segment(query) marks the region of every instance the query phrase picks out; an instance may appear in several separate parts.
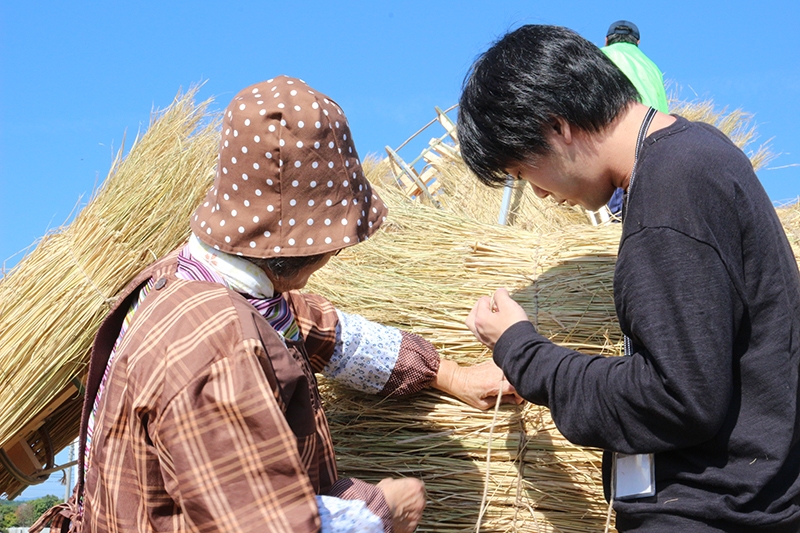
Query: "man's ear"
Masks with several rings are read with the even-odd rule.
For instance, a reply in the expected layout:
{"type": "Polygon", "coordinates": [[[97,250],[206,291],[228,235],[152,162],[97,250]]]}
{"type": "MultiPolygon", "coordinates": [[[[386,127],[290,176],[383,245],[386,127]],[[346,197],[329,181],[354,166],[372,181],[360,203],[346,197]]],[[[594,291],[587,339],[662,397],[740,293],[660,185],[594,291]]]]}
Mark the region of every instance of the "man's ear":
{"type": "Polygon", "coordinates": [[[551,122],[552,127],[556,135],[560,136],[565,143],[569,144],[572,142],[572,138],[571,129],[569,124],[566,120],[561,117],[554,117],[551,122]]]}

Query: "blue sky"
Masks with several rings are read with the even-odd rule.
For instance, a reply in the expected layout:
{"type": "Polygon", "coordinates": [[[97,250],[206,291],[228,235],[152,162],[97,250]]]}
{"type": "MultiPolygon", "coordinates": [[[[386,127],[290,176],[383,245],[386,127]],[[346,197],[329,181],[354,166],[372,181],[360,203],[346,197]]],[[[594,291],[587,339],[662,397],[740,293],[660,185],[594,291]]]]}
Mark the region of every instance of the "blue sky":
{"type": "MultiPolygon", "coordinates": [[[[347,114],[361,156],[399,145],[434,116],[434,106],[445,108],[457,102],[462,81],[473,59],[507,31],[529,22],[568,26],[600,46],[610,23],[620,18],[633,21],[641,28],[641,49],[660,66],[671,87],[684,99],[711,98],[718,106],[754,112],[761,141],[769,141],[778,158],[759,175],[772,201],[781,202],[800,197],[800,6],[795,2],[774,0],[709,2],[676,0],[671,2],[509,1],[303,1],[158,2],[150,0],[131,2],[56,2],[0,0],[0,261],[11,267],[20,257],[11,257],[49,230],[62,224],[107,174],[114,152],[148,123],[150,110],[167,106],[180,89],[204,81],[200,98],[215,97],[217,110],[223,108],[239,89],[281,73],[301,78],[338,101],[347,114]]],[[[49,483],[26,490],[25,498],[50,493],[63,495],[63,487],[49,483]]]]}

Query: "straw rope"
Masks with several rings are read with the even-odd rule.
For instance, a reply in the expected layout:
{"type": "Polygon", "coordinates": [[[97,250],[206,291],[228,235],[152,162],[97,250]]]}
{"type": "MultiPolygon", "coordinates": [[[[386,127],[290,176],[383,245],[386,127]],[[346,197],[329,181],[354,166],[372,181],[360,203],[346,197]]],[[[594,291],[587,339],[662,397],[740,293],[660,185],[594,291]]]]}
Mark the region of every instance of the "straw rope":
{"type": "Polygon", "coordinates": [[[486,461],[486,474],[484,482],[484,488],[480,506],[480,510],[476,526],[476,533],[480,533],[480,530],[482,519],[486,510],[486,503],[489,488],[491,459],[491,447],[494,430],[503,396],[502,391],[505,378],[502,378],[499,385],[493,417],[487,442],[486,461]]]}

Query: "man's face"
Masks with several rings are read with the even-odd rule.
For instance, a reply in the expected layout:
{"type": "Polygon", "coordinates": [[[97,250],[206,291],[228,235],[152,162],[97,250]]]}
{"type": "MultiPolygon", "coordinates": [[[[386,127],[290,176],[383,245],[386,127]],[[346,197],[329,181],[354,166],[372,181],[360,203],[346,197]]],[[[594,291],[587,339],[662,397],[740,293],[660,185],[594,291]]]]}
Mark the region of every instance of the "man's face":
{"type": "Polygon", "coordinates": [[[599,209],[609,201],[615,189],[596,140],[589,134],[571,128],[563,122],[548,137],[551,151],[532,160],[514,164],[504,170],[512,176],[528,182],[538,197],[542,198],[551,197],[558,203],[581,206],[592,211],[599,209]]]}
{"type": "Polygon", "coordinates": [[[564,160],[556,153],[551,153],[538,159],[536,164],[528,163],[519,163],[506,170],[511,176],[528,182],[537,196],[541,198],[550,197],[558,203],[565,203],[571,206],[579,205],[590,211],[599,209],[608,202],[615,189],[608,180],[603,180],[602,176],[593,171],[592,166],[585,163],[581,164],[574,160],[564,160]]]}

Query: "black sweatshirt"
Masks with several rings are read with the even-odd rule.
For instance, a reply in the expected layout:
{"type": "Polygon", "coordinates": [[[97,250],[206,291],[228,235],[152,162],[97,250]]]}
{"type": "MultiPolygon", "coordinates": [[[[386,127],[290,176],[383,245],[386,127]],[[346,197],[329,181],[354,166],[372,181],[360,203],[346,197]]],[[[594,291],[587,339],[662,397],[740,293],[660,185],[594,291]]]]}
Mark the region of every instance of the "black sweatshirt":
{"type": "MultiPolygon", "coordinates": [[[[715,128],[678,117],[676,123],[649,136],[643,144],[625,218],[614,280],[615,305],[622,331],[633,340],[631,357],[590,356],[555,345],[536,332],[531,322],[519,322],[506,331],[494,347],[494,359],[524,398],[550,408],[554,420],[563,435],[576,444],[627,453],[655,453],[656,497],[614,503],[619,531],[686,531],[799,532],[800,528],[800,421],[798,417],[800,349],[800,275],[785,233],[746,156],[715,128]]],[[[608,495],[609,457],[605,454],[604,481],[608,495]]]]}

